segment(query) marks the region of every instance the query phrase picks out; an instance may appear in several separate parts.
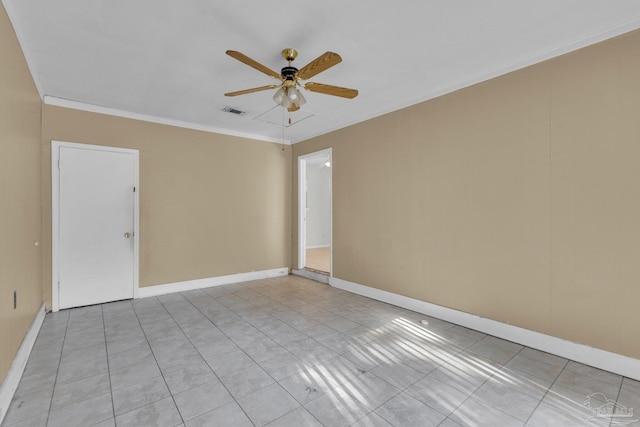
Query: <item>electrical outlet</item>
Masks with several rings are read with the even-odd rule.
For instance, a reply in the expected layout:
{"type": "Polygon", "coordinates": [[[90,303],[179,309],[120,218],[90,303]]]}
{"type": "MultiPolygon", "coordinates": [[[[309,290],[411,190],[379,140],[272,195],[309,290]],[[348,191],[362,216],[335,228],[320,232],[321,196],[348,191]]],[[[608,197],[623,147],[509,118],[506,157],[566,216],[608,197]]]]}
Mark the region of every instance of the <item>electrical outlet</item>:
{"type": "Polygon", "coordinates": [[[14,290],[13,296],[13,300],[14,310],[17,308],[17,291],[14,290]]]}

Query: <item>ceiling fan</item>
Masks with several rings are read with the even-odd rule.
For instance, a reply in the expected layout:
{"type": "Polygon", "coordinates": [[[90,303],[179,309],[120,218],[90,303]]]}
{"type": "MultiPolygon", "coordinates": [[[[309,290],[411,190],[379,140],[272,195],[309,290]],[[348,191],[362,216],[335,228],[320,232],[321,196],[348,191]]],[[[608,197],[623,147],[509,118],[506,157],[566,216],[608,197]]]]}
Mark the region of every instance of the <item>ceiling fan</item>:
{"type": "Polygon", "coordinates": [[[281,69],[280,74],[237,51],[227,50],[226,54],[273,78],[280,80],[280,84],[269,85],[227,93],[224,96],[235,96],[272,89],[279,88],[273,96],[274,101],[291,112],[299,109],[306,101],[297,87],[301,87],[309,91],[352,99],[358,95],[358,90],[311,82],[302,82],[341,62],[342,58],[335,52],[326,52],[299,70],[291,65],[299,53],[295,49],[287,48],[282,51],[282,55],[289,64],[281,69]]]}

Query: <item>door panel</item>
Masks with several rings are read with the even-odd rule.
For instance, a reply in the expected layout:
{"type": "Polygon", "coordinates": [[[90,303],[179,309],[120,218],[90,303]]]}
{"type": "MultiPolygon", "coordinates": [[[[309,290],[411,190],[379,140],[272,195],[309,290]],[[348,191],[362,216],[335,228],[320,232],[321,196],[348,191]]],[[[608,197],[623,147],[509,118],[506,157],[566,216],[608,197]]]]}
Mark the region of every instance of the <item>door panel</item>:
{"type": "Polygon", "coordinates": [[[59,240],[58,265],[59,287],[59,308],[68,308],[124,299],[133,298],[134,280],[134,208],[135,156],[131,153],[94,149],[60,146],[59,151],[59,240]]]}

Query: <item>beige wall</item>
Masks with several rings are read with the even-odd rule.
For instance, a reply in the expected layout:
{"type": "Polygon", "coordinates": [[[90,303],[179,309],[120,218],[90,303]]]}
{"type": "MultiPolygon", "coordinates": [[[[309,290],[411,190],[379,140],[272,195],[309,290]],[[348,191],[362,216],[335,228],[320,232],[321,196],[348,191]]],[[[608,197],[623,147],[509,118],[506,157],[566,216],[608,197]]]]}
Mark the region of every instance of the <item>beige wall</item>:
{"type": "Polygon", "coordinates": [[[43,110],[42,151],[43,163],[43,209],[44,293],[47,305],[51,306],[51,180],[50,161],[52,140],[138,149],[140,154],[140,287],[289,266],[290,259],[290,180],[291,148],[277,144],[186,129],[46,105],[43,110]]]}
{"type": "Polygon", "coordinates": [[[38,93],[3,5],[0,5],[0,385],[4,379],[19,347],[42,302],[41,279],[41,247],[35,246],[35,242],[41,240],[40,139],[41,103],[38,93]],[[13,308],[13,291],[17,291],[17,309],[13,308]]]}
{"type": "MultiPolygon", "coordinates": [[[[400,111],[294,145],[292,183],[297,182],[297,156],[329,147],[333,147],[333,276],[623,354],[640,359],[640,140],[640,30],[608,41],[400,111]]],[[[292,265],[297,265],[297,183],[292,188],[292,265]]]]}

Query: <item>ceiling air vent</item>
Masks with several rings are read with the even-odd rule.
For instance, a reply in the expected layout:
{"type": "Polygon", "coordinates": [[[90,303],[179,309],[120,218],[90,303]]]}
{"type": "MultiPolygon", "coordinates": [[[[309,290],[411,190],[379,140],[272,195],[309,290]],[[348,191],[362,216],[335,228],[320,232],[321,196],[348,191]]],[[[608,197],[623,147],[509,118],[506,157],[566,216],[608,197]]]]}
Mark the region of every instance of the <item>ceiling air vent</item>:
{"type": "Polygon", "coordinates": [[[224,106],[221,111],[234,114],[236,115],[240,115],[241,116],[246,114],[246,112],[233,108],[234,107],[224,106]]]}

